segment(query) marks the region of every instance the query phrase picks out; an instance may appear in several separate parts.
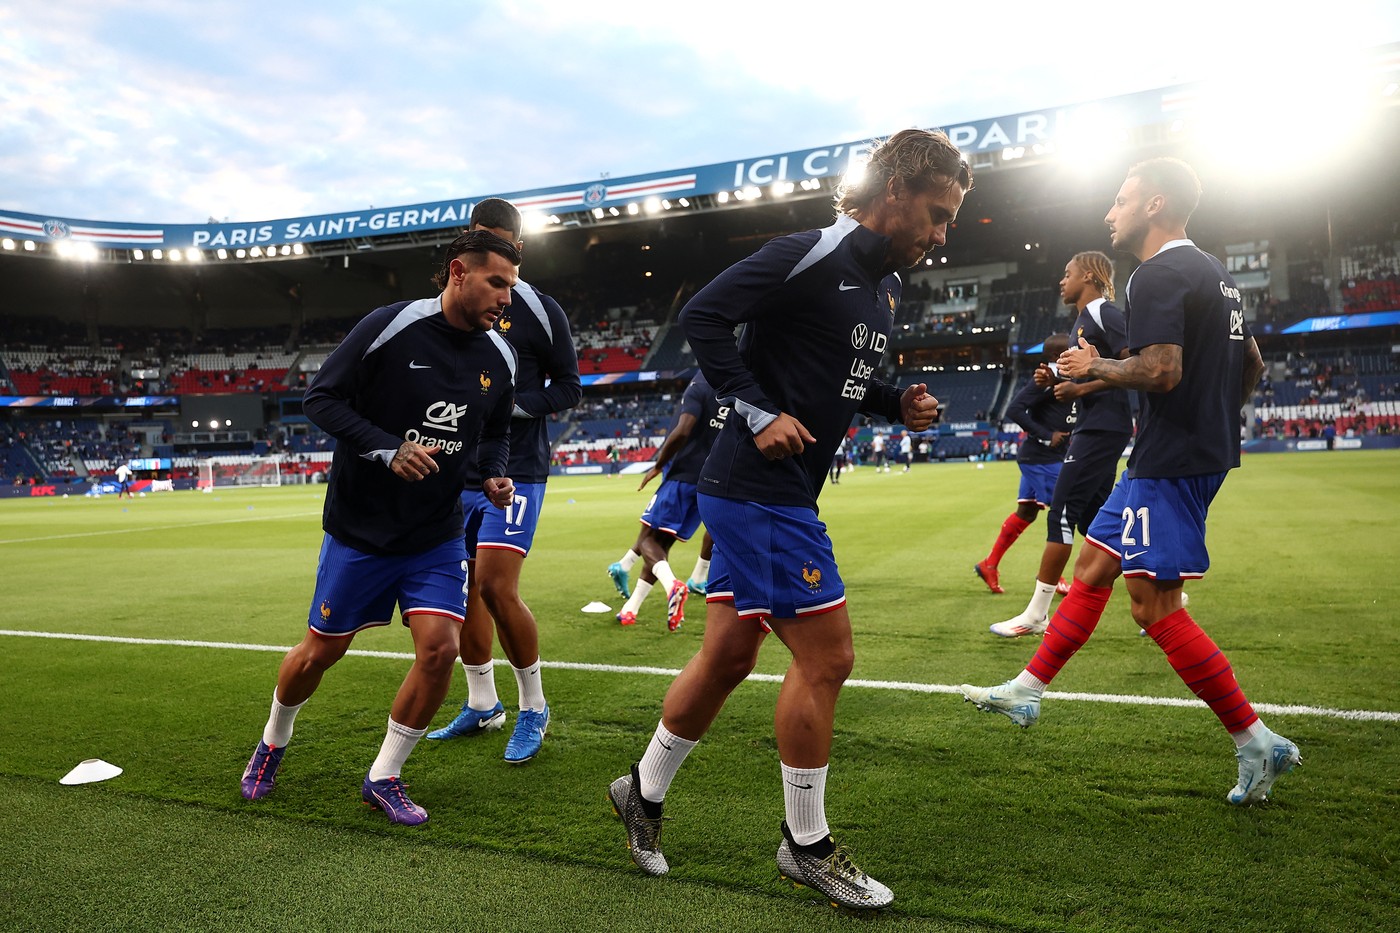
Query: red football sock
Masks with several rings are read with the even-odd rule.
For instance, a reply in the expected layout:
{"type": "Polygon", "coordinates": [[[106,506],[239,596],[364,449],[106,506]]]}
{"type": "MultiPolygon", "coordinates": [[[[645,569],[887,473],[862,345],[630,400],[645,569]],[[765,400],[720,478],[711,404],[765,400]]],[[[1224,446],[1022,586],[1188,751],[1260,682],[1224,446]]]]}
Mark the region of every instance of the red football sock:
{"type": "Polygon", "coordinates": [[[1213,641],[1194,621],[1184,609],[1180,609],[1148,627],[1146,631],[1163,650],[1175,671],[1192,691],[1209,706],[1229,732],[1234,733],[1245,729],[1259,719],[1237,682],[1228,659],[1213,641]]]}
{"type": "Polygon", "coordinates": [[[1093,587],[1076,578],[1068,595],[1061,601],[1033,658],[1026,666],[1026,671],[1046,684],[1050,683],[1064,665],[1092,634],[1102,615],[1112,593],[1112,587],[1093,587]]]}
{"type": "Polygon", "coordinates": [[[999,534],[989,555],[984,562],[992,567],[997,567],[1001,558],[1005,552],[1031,523],[1022,519],[1016,514],[1012,512],[1004,521],[999,534]]]}

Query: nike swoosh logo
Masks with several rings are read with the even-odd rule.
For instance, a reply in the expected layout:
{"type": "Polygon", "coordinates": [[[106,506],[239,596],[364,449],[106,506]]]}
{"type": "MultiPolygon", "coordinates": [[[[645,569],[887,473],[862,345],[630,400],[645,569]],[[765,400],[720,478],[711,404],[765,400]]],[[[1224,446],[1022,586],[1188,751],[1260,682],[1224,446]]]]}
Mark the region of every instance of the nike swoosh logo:
{"type": "Polygon", "coordinates": [[[798,784],[788,781],[790,785],[800,789],[812,789],[814,785],[808,784],[798,784]]]}
{"type": "Polygon", "coordinates": [[[668,750],[674,750],[674,747],[665,743],[665,742],[658,739],[658,743],[663,747],[668,750]]]}
{"type": "Polygon", "coordinates": [[[511,536],[516,535],[523,533],[523,529],[518,530],[505,530],[504,534],[507,536],[511,536]]]}
{"type": "Polygon", "coordinates": [[[409,368],[413,370],[418,370],[431,368],[431,365],[421,365],[416,363],[416,361],[410,361],[409,368]]]}
{"type": "Polygon", "coordinates": [[[1146,550],[1135,552],[1125,552],[1124,557],[1125,560],[1132,560],[1146,553],[1146,550]]]}
{"type": "Polygon", "coordinates": [[[843,280],[838,286],[838,290],[843,291],[859,289],[862,286],[856,285],[850,285],[846,284],[843,280]]]}

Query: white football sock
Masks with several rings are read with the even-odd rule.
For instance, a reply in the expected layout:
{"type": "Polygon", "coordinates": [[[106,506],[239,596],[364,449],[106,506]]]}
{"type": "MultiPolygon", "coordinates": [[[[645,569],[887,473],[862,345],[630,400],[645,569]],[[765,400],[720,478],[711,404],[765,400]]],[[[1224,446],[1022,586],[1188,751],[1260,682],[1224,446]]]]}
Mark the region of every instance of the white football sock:
{"type": "Polygon", "coordinates": [[[781,763],[782,780],[787,824],[793,841],[800,845],[809,845],[826,838],[830,833],[824,809],[824,795],[828,766],[814,769],[797,769],[781,763]]]}
{"type": "Polygon", "coordinates": [[[1050,603],[1056,589],[1056,583],[1047,584],[1037,579],[1035,583],[1035,591],[1024,614],[1029,618],[1038,619],[1048,616],[1050,603]]]}
{"type": "Polygon", "coordinates": [[[703,558],[698,558],[690,579],[698,583],[707,582],[710,565],[710,561],[703,558]]]}
{"type": "Polygon", "coordinates": [[[641,557],[634,549],[629,549],[622,559],[618,562],[625,572],[630,572],[632,568],[641,557]]]}
{"type": "Polygon", "coordinates": [[[661,586],[664,592],[669,592],[677,579],[667,560],[662,560],[654,564],[652,568],[652,572],[661,586]]]}
{"type": "Polygon", "coordinates": [[[388,721],[386,736],[379,752],[369,772],[370,781],[381,781],[391,777],[399,777],[407,758],[427,729],[413,729],[396,722],[391,717],[388,721]]]}
{"type": "Polygon", "coordinates": [[[1024,670],[1012,681],[1016,683],[1033,690],[1038,694],[1042,694],[1049,685],[1033,675],[1028,670],[1024,670]]]}
{"type": "Polygon", "coordinates": [[[492,710],[499,701],[494,675],[494,658],[479,665],[470,665],[463,661],[462,665],[466,676],[468,688],[468,708],[480,711],[492,710]]]}
{"type": "Polygon", "coordinates": [[[265,726],[262,741],[270,747],[276,748],[286,746],[294,731],[294,719],[306,701],[294,706],[284,705],[278,701],[275,689],[269,718],[265,726]]]}
{"type": "Polygon", "coordinates": [[[638,765],[639,793],[648,801],[659,803],[663,801],[668,788],[682,763],[698,742],[680,738],[670,733],[660,721],[646,752],[638,765]]]}
{"type": "Polygon", "coordinates": [[[629,612],[636,614],[655,584],[640,580],[634,585],[632,594],[627,601],[621,611],[625,613],[629,612]]]}
{"type": "Polygon", "coordinates": [[[512,667],[517,682],[520,710],[531,709],[537,712],[542,712],[545,708],[546,703],[542,687],[540,673],[541,664],[538,658],[534,663],[524,668],[512,667]]]}

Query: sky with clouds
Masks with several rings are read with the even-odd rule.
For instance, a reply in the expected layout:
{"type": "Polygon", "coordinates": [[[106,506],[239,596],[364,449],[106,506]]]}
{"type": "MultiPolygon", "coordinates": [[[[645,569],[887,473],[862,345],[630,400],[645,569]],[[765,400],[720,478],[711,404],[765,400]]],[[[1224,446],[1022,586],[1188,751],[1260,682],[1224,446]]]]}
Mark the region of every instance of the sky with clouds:
{"type": "Polygon", "coordinates": [[[1176,0],[1137,12],[1121,0],[939,4],[874,0],[842,5],[714,1],[701,5],[632,0],[480,2],[303,0],[277,5],[220,0],[0,0],[0,208],[77,219],[178,223],[261,220],[479,196],[721,162],[883,136],[902,127],[947,125],[1186,82],[1233,77],[1258,91],[1262,75],[1328,68],[1374,46],[1400,41],[1400,4],[1393,0],[1333,0],[1323,16],[1315,3],[1176,0]]]}

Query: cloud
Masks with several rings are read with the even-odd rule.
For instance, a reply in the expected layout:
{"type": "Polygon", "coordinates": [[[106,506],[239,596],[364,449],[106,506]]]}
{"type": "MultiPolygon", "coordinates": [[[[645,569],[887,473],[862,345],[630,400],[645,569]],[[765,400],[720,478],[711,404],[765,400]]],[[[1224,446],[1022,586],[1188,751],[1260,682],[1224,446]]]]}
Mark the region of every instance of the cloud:
{"type": "Polygon", "coordinates": [[[1400,10],[1381,0],[1347,3],[1301,33],[1283,11],[1178,0],[1172,14],[1135,21],[1121,3],[1006,3],[994,10],[871,0],[833,15],[800,8],[714,0],[703,7],[623,0],[575,4],[529,0],[495,7],[438,0],[405,4],[311,0],[277,6],[170,0],[74,0],[0,9],[0,207],[77,218],[186,223],[213,217],[247,221],[499,193],[718,162],[880,136],[906,126],[949,124],[1197,79],[1203,72],[1239,69],[1247,82],[1271,60],[1316,62],[1320,51],[1400,39],[1400,10]]]}

